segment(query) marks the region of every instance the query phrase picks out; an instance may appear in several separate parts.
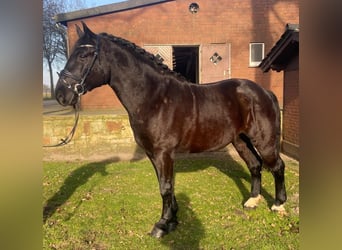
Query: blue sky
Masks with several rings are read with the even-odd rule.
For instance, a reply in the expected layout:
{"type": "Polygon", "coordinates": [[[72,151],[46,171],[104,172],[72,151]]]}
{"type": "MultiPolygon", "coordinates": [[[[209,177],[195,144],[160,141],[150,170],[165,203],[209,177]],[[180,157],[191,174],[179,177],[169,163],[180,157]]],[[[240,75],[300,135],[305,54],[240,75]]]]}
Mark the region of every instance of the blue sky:
{"type": "Polygon", "coordinates": [[[89,6],[93,7],[98,6],[114,3],[126,1],[124,0],[85,0],[86,5],[89,6]]]}

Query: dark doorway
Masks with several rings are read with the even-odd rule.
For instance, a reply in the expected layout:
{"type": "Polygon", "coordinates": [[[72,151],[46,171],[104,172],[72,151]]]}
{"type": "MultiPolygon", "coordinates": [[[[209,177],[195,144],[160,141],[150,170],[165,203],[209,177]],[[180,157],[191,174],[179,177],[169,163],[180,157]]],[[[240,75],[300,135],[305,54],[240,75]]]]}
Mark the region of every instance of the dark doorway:
{"type": "Polygon", "coordinates": [[[193,83],[199,83],[199,47],[197,46],[173,46],[173,69],[174,71],[179,73],[185,77],[188,80],[193,83]]]}

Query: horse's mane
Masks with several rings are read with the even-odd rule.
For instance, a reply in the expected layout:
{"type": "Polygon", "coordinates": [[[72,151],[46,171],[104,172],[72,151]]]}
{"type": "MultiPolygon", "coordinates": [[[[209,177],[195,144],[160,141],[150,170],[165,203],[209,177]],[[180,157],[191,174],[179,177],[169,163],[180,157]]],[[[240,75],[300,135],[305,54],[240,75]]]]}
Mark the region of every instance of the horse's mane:
{"type": "Polygon", "coordinates": [[[125,39],[106,33],[100,33],[99,35],[105,38],[106,38],[116,44],[125,49],[127,49],[132,52],[136,56],[142,58],[144,62],[145,62],[154,68],[158,70],[159,73],[164,74],[166,73],[175,76],[179,80],[183,81],[187,81],[184,76],[172,70],[166,65],[162,62],[161,58],[159,58],[155,56],[151,53],[131,42],[125,39]]]}

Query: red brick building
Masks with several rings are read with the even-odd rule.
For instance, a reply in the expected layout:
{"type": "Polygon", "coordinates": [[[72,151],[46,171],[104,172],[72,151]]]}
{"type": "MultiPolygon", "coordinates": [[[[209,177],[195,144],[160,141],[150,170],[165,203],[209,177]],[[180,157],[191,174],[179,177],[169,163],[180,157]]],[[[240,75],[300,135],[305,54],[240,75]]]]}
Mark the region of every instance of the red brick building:
{"type": "Polygon", "coordinates": [[[283,83],[284,81],[283,102],[283,116],[282,151],[287,154],[299,160],[299,26],[291,24],[287,26],[285,31],[277,42],[264,59],[260,65],[260,68],[265,72],[269,72],[270,69],[279,72],[284,71],[283,83]]]}
{"type": "MultiPolygon", "coordinates": [[[[282,107],[283,100],[283,73],[270,72],[265,74],[257,67],[264,57],[265,51],[269,51],[284,31],[286,23],[299,23],[299,0],[293,0],[171,0],[128,0],[128,1],[72,12],[57,15],[56,21],[68,26],[69,48],[71,48],[77,39],[75,25],[83,21],[96,33],[105,32],[121,37],[133,42],[155,54],[159,54],[170,68],[183,74],[194,83],[210,82],[230,78],[248,78],[273,91],[277,96],[282,107]]],[[[112,91],[107,85],[89,92],[81,99],[82,109],[115,108],[122,108],[112,91]]]]}

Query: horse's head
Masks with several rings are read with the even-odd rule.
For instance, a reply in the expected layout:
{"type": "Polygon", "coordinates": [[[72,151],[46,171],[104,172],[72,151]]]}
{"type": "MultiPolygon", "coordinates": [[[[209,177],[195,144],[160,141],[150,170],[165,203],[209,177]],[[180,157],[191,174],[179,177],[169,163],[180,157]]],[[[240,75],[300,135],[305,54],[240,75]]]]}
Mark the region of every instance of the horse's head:
{"type": "Polygon", "coordinates": [[[77,103],[79,96],[94,88],[104,84],[104,74],[99,61],[99,37],[94,33],[82,22],[83,28],[83,32],[76,24],[77,33],[79,37],[67,62],[64,69],[59,74],[59,79],[56,86],[55,93],[56,98],[59,103],[64,106],[69,105],[74,105],[77,103]]]}

